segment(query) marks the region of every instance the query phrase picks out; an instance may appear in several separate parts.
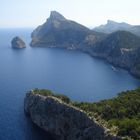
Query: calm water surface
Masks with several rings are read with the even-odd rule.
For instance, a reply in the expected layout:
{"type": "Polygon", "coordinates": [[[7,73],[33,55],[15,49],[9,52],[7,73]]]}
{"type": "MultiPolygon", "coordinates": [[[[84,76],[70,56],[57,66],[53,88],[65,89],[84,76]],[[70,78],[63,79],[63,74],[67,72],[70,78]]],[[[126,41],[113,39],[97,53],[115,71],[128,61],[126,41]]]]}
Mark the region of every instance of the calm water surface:
{"type": "Polygon", "coordinates": [[[32,29],[0,29],[0,101],[0,140],[52,140],[52,138],[34,125],[31,122],[24,114],[23,103],[26,91],[27,91],[33,88],[47,88],[52,90],[57,93],[63,93],[69,96],[72,100],[79,101],[96,101],[113,97],[119,92],[125,90],[132,89],[140,85],[140,81],[131,76],[127,71],[121,69],[117,69],[113,70],[111,65],[101,60],[96,59],[91,57],[87,54],[76,51],[65,50],[61,49],[39,48],[32,48],[28,46],[26,49],[19,50],[11,49],[10,42],[13,37],[17,35],[21,36],[28,45],[30,41],[30,34],[32,31],[32,29]]]}

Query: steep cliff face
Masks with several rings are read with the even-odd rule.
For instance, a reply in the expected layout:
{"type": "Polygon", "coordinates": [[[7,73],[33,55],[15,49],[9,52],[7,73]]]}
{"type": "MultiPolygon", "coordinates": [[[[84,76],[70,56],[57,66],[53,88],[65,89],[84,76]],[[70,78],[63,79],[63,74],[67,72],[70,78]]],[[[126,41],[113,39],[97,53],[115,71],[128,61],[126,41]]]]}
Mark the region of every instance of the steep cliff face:
{"type": "Polygon", "coordinates": [[[83,112],[76,108],[69,105],[65,103],[61,100],[55,97],[51,96],[43,96],[38,94],[34,94],[33,91],[29,91],[31,92],[28,92],[25,98],[24,106],[25,112],[29,114],[33,122],[40,127],[46,131],[51,133],[57,140],[120,140],[120,138],[113,136],[108,135],[106,134],[106,130],[96,122],[92,120],[83,112]]]}

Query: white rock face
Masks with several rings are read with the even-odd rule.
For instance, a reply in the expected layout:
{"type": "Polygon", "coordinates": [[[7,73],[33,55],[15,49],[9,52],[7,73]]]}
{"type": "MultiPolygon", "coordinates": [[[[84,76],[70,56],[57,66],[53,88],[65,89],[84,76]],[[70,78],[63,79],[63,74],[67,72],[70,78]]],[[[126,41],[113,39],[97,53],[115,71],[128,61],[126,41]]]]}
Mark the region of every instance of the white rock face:
{"type": "Polygon", "coordinates": [[[18,37],[14,37],[11,42],[12,47],[15,48],[26,48],[26,44],[25,43],[21,38],[17,36],[18,37]]]}
{"type": "Polygon", "coordinates": [[[30,116],[32,121],[37,125],[46,131],[50,133],[58,140],[120,140],[120,138],[114,136],[110,136],[105,133],[105,129],[92,120],[84,113],[78,109],[64,103],[60,100],[55,97],[51,96],[47,96],[47,97],[29,92],[28,94],[27,92],[24,102],[24,108],[26,113],[30,116]]]}

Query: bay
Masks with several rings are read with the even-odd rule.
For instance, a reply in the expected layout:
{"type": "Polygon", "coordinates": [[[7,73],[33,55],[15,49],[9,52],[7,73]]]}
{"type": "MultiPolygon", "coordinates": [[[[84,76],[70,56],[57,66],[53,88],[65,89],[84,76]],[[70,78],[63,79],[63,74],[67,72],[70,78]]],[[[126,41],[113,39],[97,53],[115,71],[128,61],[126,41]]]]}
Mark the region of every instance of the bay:
{"type": "Polygon", "coordinates": [[[53,140],[50,136],[40,129],[34,125],[32,123],[29,118],[25,116],[23,104],[25,95],[28,90],[35,88],[46,88],[51,90],[57,93],[61,93],[66,95],[74,101],[87,101],[91,102],[111,98],[116,96],[119,92],[135,88],[140,85],[140,80],[136,79],[125,70],[113,67],[105,61],[94,58],[85,53],[78,51],[69,50],[52,48],[38,48],[40,47],[33,48],[28,45],[30,42],[30,35],[33,29],[0,29],[0,101],[0,140],[41,140],[53,140]],[[18,35],[27,43],[27,48],[18,50],[19,49],[12,49],[10,43],[13,37],[18,35]]]}

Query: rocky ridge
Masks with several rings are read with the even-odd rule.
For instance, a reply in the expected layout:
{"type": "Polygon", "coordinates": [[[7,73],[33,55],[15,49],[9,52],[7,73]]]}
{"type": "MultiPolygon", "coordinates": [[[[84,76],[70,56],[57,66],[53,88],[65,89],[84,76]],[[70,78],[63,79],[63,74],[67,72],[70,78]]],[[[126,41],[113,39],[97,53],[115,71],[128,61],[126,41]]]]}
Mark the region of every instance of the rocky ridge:
{"type": "Polygon", "coordinates": [[[121,23],[113,21],[109,20],[108,19],[107,24],[101,25],[97,27],[94,28],[93,31],[102,32],[100,33],[105,33],[109,34],[115,32],[119,30],[123,30],[128,31],[138,36],[140,36],[140,26],[138,25],[131,25],[124,22],[119,22],[121,23]]]}
{"type": "Polygon", "coordinates": [[[101,25],[97,27],[96,27],[92,30],[99,32],[108,33],[106,34],[110,33],[120,30],[126,30],[134,26],[131,25],[123,22],[119,23],[111,20],[107,20],[107,24],[101,25]]]}
{"type": "Polygon", "coordinates": [[[106,129],[102,126],[101,126],[96,122],[88,117],[84,112],[72,106],[65,103],[61,100],[55,97],[51,96],[45,96],[37,94],[34,94],[33,90],[29,92],[26,95],[24,102],[24,108],[26,113],[30,116],[32,121],[37,125],[46,131],[50,133],[58,140],[122,140],[119,137],[110,135],[106,133],[106,129]]]}

